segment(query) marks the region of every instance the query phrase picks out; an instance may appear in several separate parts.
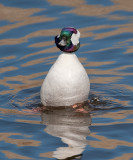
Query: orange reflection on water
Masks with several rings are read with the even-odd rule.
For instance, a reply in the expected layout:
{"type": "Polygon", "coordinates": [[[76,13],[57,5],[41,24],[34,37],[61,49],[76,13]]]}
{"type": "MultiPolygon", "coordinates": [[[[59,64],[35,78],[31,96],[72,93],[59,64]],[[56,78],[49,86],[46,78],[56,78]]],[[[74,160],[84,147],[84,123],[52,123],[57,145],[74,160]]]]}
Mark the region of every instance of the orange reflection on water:
{"type": "Polygon", "coordinates": [[[69,1],[61,0],[63,1],[57,0],[52,1],[54,0],[46,0],[52,5],[58,5],[63,6],[76,7],[80,6],[81,8],[81,4],[82,5],[86,2],[83,0],[77,0],[69,1]]]}
{"type": "Polygon", "coordinates": [[[128,33],[126,32],[131,33],[129,32],[133,33],[133,23],[128,23],[130,24],[124,24],[115,26],[113,27],[118,27],[112,31],[105,32],[101,33],[95,34],[95,38],[93,39],[103,39],[104,38],[113,36],[118,35],[124,33],[128,33]]]}
{"type": "Polygon", "coordinates": [[[16,122],[19,122],[31,124],[40,124],[40,121],[31,120],[27,120],[17,119],[16,122]]]}
{"type": "Polygon", "coordinates": [[[5,60],[15,59],[17,57],[15,56],[12,55],[12,56],[1,57],[0,59],[5,60]]]}
{"type": "Polygon", "coordinates": [[[126,100],[113,99],[112,101],[122,105],[125,106],[131,106],[129,103],[131,102],[126,100]]]}
{"type": "Polygon", "coordinates": [[[89,53],[94,53],[99,52],[99,53],[103,51],[106,51],[108,53],[109,50],[113,49],[122,48],[119,46],[114,46],[112,47],[104,48],[96,50],[92,50],[81,52],[86,54],[89,53]]]}
{"type": "Polygon", "coordinates": [[[133,75],[133,73],[130,73],[122,72],[122,70],[133,67],[133,65],[126,65],[124,66],[115,68],[106,70],[96,69],[87,69],[87,73],[89,74],[98,75],[117,75],[118,76],[119,75],[120,76],[133,75]]]}
{"type": "Polygon", "coordinates": [[[125,54],[132,53],[133,53],[133,46],[128,46],[128,50],[127,48],[126,52],[124,52],[125,54]]]}
{"type": "Polygon", "coordinates": [[[40,157],[41,157],[53,158],[53,152],[48,152],[44,153],[40,153],[40,157]]]}
{"type": "Polygon", "coordinates": [[[98,62],[95,61],[91,62],[93,61],[89,62],[83,66],[86,66],[84,67],[92,66],[96,67],[97,66],[101,66],[105,65],[114,64],[116,62],[114,61],[106,61],[100,62],[96,61],[98,62]]]}
{"type": "Polygon", "coordinates": [[[122,111],[114,112],[108,112],[104,114],[100,115],[96,115],[96,117],[109,118],[116,119],[114,120],[122,119],[126,118],[128,115],[132,115],[133,114],[133,110],[120,110],[122,111]]]}
{"type": "Polygon", "coordinates": [[[133,86],[125,84],[119,84],[117,85],[121,88],[123,88],[127,90],[133,91],[133,86]]]}
{"type": "Polygon", "coordinates": [[[90,136],[95,138],[99,140],[98,141],[94,141],[92,140],[88,141],[88,144],[95,148],[99,148],[110,149],[114,149],[118,146],[124,146],[133,147],[133,143],[126,141],[113,139],[109,139],[103,136],[98,135],[95,133],[91,133],[90,136]]]}
{"type": "Polygon", "coordinates": [[[118,45],[123,46],[128,49],[124,52],[122,53],[126,54],[133,53],[133,49],[132,45],[129,44],[132,42],[133,42],[133,38],[129,38],[129,39],[119,42],[118,41],[118,45]]]}
{"type": "Polygon", "coordinates": [[[131,160],[132,157],[133,159],[133,153],[125,153],[123,154],[121,155],[123,156],[119,156],[115,158],[109,160],[131,160]]]}
{"type": "Polygon", "coordinates": [[[19,139],[9,138],[10,136],[15,135],[22,135],[23,137],[23,134],[17,133],[0,133],[0,141],[5,141],[7,143],[14,144],[18,146],[18,147],[29,146],[39,146],[40,145],[40,141],[33,140],[27,139],[19,139]]]}
{"type": "Polygon", "coordinates": [[[18,68],[17,67],[9,66],[8,67],[0,68],[0,73],[3,73],[9,71],[18,70],[18,68]]]}
{"type": "Polygon", "coordinates": [[[24,9],[22,8],[8,7],[1,4],[0,5],[0,20],[6,20],[12,22],[21,21],[25,21],[26,18],[32,15],[37,12],[44,10],[39,8],[37,9],[38,8],[24,9]]]}
{"type": "Polygon", "coordinates": [[[0,40],[0,45],[14,45],[23,43],[29,41],[23,37],[21,38],[16,38],[12,39],[14,38],[10,39],[4,39],[0,40]]]}
{"type": "Polygon", "coordinates": [[[46,49],[33,53],[26,55],[21,58],[22,59],[28,58],[28,57],[40,54],[48,53],[52,53],[60,51],[56,48],[58,47],[53,46],[55,47],[51,47],[47,49],[46,49]]]}
{"type": "Polygon", "coordinates": [[[37,77],[38,77],[42,75],[46,75],[48,73],[46,72],[39,72],[41,73],[37,73],[25,76],[21,75],[16,76],[12,77],[6,77],[1,80],[0,79],[0,84],[4,86],[9,87],[9,89],[7,90],[2,91],[1,90],[0,95],[11,93],[10,94],[19,92],[20,91],[24,89],[33,88],[38,86],[42,86],[41,85],[43,81],[43,79],[34,80],[30,80],[37,77]],[[9,81],[19,81],[23,83],[21,84],[14,84],[7,82],[9,81]]]}
{"type": "MultiPolygon", "coordinates": [[[[91,125],[98,126],[106,126],[113,125],[122,124],[126,124],[133,123],[133,119],[126,119],[126,120],[121,122],[117,122],[105,123],[97,123],[91,125]]],[[[93,117],[95,117],[94,115],[93,117]]],[[[97,116],[96,115],[96,117],[97,117],[97,116]]]]}
{"type": "Polygon", "coordinates": [[[45,41],[43,42],[35,43],[31,45],[27,46],[30,47],[40,47],[49,46],[54,44],[54,41],[45,41]]]}
{"type": "Polygon", "coordinates": [[[78,15],[89,16],[107,16],[112,12],[123,10],[124,11],[131,11],[132,13],[133,3],[132,5],[132,0],[126,0],[128,1],[122,0],[113,0],[111,1],[115,4],[113,5],[108,6],[98,5],[91,5],[85,4],[87,3],[83,0],[79,0],[76,4],[76,1],[75,4],[72,4],[72,2],[67,2],[67,4],[65,0],[62,0],[62,3],[60,3],[60,0],[52,1],[53,0],[48,0],[48,2],[49,2],[53,5],[59,5],[68,6],[72,6],[75,8],[73,9],[72,10],[63,12],[64,13],[73,13],[78,15]]]}
{"type": "Polygon", "coordinates": [[[21,154],[17,154],[6,150],[1,150],[2,154],[3,152],[7,158],[12,159],[24,159],[29,160],[27,159],[32,159],[32,158],[20,155],[21,154]]]}
{"type": "Polygon", "coordinates": [[[93,77],[95,76],[91,77],[90,82],[93,83],[105,84],[109,83],[113,83],[119,81],[119,80],[124,78],[120,77],[93,77]]]}
{"type": "Polygon", "coordinates": [[[32,111],[27,109],[25,110],[20,111],[17,109],[10,109],[0,108],[0,113],[7,115],[33,115],[31,116],[36,115],[34,116],[40,115],[40,114],[36,112],[32,112],[32,111]]]}
{"type": "Polygon", "coordinates": [[[2,6],[4,5],[0,4],[0,19],[2,20],[6,20],[12,22],[17,22],[15,23],[1,27],[0,28],[0,33],[3,33],[12,29],[13,29],[27,25],[32,24],[43,22],[46,22],[55,20],[57,18],[45,17],[44,15],[42,16],[37,16],[29,17],[36,13],[41,11],[45,9],[36,8],[26,9],[10,7],[2,6]]]}
{"type": "MultiPolygon", "coordinates": [[[[60,29],[47,29],[45,30],[40,30],[30,33],[23,37],[19,38],[13,38],[1,39],[0,41],[0,45],[10,45],[23,43],[28,41],[29,38],[44,36],[44,37],[47,36],[55,36],[55,33],[59,33],[60,31],[60,29]]],[[[45,18],[44,16],[40,17],[42,16],[39,17],[35,16],[33,17],[29,17],[23,22],[19,22],[15,24],[5,26],[3,27],[4,28],[0,27],[0,30],[3,30],[3,33],[4,32],[8,31],[8,30],[24,26],[30,24],[42,22],[48,21],[52,21],[56,19],[52,18],[45,18]]],[[[0,32],[1,33],[2,31],[0,32]]]]}
{"type": "Polygon", "coordinates": [[[31,66],[32,65],[39,64],[45,62],[47,62],[56,57],[58,56],[50,56],[48,57],[42,58],[30,61],[21,65],[23,67],[31,66]]]}
{"type": "MultiPolygon", "coordinates": [[[[133,30],[133,25],[132,21],[130,22],[125,24],[115,25],[106,25],[92,26],[84,28],[80,28],[81,33],[82,33],[81,37],[91,37],[93,36],[95,40],[100,39],[101,39],[112,36],[118,35],[124,33],[128,33],[126,32],[130,33],[131,32],[132,34],[133,30]],[[110,29],[108,28],[113,29],[115,30],[109,31],[108,31],[100,33],[93,33],[93,31],[103,29],[110,29]]],[[[117,46],[117,45],[113,47],[119,47],[119,45],[117,46]]],[[[118,43],[120,43],[119,41],[118,43]]]]}

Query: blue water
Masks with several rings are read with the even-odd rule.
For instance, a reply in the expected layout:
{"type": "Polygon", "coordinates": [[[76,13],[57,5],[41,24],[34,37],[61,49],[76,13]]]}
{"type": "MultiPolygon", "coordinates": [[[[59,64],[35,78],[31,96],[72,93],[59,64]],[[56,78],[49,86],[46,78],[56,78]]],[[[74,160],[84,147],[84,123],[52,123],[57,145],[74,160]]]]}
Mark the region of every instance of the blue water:
{"type": "Polygon", "coordinates": [[[0,160],[6,160],[11,159],[15,160],[26,159],[38,160],[59,159],[69,159],[74,160],[78,159],[87,160],[133,160],[133,92],[133,29],[133,12],[132,8],[133,2],[121,0],[100,0],[72,1],[32,0],[28,1],[24,0],[14,0],[10,1],[0,0],[0,92],[0,160]],[[55,46],[54,41],[54,37],[59,34],[60,28],[71,26],[78,28],[81,33],[81,46],[76,54],[84,66],[90,79],[91,85],[90,94],[88,98],[90,101],[90,108],[87,113],[76,113],[70,108],[65,108],[60,110],[48,111],[43,113],[37,112],[32,112],[31,109],[39,106],[40,102],[40,87],[49,69],[61,52],[55,46]]]}

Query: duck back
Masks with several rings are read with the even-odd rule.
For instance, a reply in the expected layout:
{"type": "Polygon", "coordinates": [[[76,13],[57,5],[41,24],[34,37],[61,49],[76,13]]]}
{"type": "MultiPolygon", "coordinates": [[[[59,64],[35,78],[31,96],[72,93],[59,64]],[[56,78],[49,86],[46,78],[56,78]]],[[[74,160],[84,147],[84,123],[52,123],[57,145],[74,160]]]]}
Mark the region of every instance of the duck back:
{"type": "Polygon", "coordinates": [[[42,85],[41,90],[41,100],[43,105],[46,106],[69,106],[74,104],[83,102],[87,100],[88,98],[90,87],[89,77],[88,76],[83,66],[80,62],[75,54],[62,53],[58,58],[49,71],[42,85]]]}

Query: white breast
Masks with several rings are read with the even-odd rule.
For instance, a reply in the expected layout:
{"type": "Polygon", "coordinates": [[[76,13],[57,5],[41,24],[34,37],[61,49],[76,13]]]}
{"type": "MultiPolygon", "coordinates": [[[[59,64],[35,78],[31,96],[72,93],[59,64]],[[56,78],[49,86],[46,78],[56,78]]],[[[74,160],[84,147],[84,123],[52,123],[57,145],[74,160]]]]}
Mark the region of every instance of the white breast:
{"type": "Polygon", "coordinates": [[[90,88],[90,84],[88,76],[84,68],[80,62],[75,54],[62,53],[58,58],[49,71],[42,85],[41,90],[41,100],[44,106],[69,106],[74,104],[83,102],[87,100],[90,88]]]}

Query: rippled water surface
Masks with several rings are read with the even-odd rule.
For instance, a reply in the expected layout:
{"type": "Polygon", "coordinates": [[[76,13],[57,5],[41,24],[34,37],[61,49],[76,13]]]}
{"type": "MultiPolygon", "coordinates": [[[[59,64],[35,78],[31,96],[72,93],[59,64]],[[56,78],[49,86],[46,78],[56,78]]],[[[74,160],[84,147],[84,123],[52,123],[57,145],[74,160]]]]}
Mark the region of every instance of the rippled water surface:
{"type": "Polygon", "coordinates": [[[131,0],[47,0],[0,0],[0,105],[0,160],[6,160],[11,159],[15,160],[26,159],[37,160],[60,159],[104,160],[133,160],[133,1],[131,0]],[[89,97],[91,103],[87,113],[78,113],[70,108],[59,109],[55,110],[49,110],[43,113],[31,112],[31,109],[38,106],[40,102],[40,98],[39,94],[41,85],[49,69],[61,52],[55,47],[54,40],[54,36],[58,34],[60,29],[69,26],[77,27],[81,33],[81,48],[77,51],[77,55],[87,71],[91,82],[91,89],[89,97]]]}

